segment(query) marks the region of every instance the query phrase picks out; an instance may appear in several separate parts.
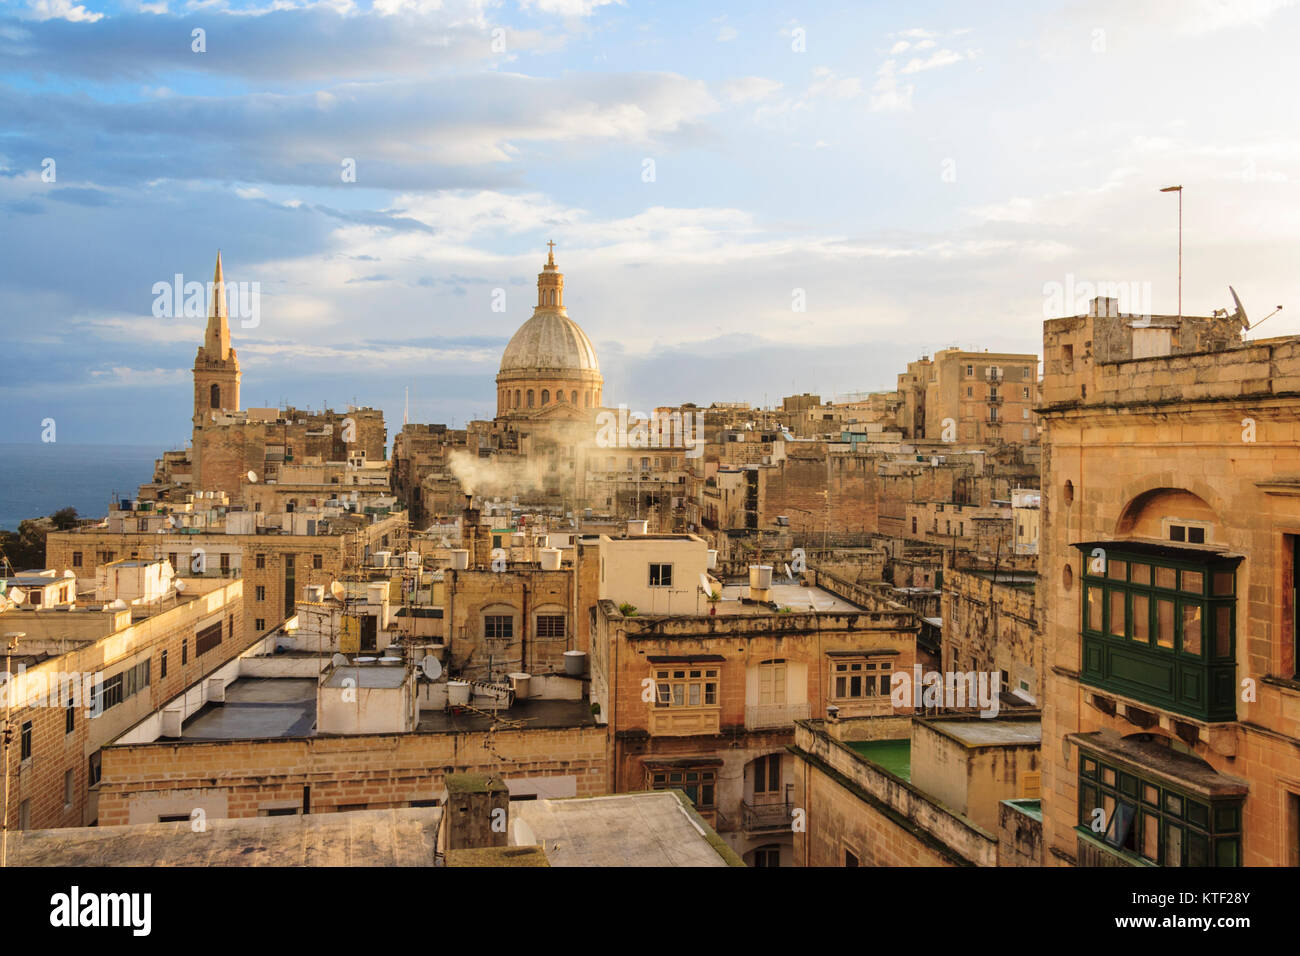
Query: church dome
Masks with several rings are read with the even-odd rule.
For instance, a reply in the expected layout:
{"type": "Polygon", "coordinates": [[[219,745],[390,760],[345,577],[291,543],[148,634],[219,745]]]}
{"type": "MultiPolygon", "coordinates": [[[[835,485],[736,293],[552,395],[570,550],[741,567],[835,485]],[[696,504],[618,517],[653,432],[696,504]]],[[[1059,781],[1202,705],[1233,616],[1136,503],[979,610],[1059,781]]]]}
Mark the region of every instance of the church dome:
{"type": "Polygon", "coordinates": [[[594,346],[578,324],[557,309],[549,307],[539,307],[535,314],[514,334],[504,352],[500,367],[502,373],[528,371],[583,371],[600,372],[594,346]]]}
{"type": "Polygon", "coordinates": [[[538,279],[538,300],[532,316],[515,333],[504,351],[497,380],[498,392],[498,417],[538,414],[554,405],[566,405],[571,409],[593,409],[601,406],[603,382],[594,346],[578,324],[568,317],[564,304],[564,277],[555,264],[552,250],[538,279]]]}

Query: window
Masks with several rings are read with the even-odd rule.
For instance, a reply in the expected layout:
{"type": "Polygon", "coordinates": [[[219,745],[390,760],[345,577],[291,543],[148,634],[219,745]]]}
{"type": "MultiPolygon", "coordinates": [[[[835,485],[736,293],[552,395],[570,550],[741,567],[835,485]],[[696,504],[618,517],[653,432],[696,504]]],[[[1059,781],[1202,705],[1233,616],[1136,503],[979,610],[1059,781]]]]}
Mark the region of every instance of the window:
{"type": "Polygon", "coordinates": [[[266,590],[265,586],[259,585],[255,587],[255,600],[260,602],[265,600],[266,596],[266,590]]]}
{"type": "Polygon", "coordinates": [[[313,569],[318,570],[323,569],[323,554],[314,554],[312,559],[313,561],[313,569]]]}
{"type": "Polygon", "coordinates": [[[565,622],[565,615],[538,615],[536,621],[536,637],[543,638],[563,639],[566,635],[565,622]]]}
{"type": "Polygon", "coordinates": [[[74,698],[69,696],[65,711],[65,735],[73,733],[75,729],[75,717],[76,711],[74,705],[74,698]]]}
{"type": "Polygon", "coordinates": [[[210,388],[210,408],[214,409],[218,409],[221,407],[220,400],[220,385],[213,383],[210,388]]]}
{"type": "Polygon", "coordinates": [[[1194,524],[1187,522],[1167,522],[1169,540],[1194,544],[1202,544],[1206,543],[1208,527],[1203,524],[1194,524]]]}
{"type": "Polygon", "coordinates": [[[656,707],[693,707],[718,705],[718,670],[714,668],[684,668],[680,669],[660,669],[655,672],[656,707]]]}
{"type": "Polygon", "coordinates": [[[833,664],[834,686],[834,698],[844,700],[867,699],[879,696],[888,696],[891,688],[892,662],[883,658],[862,658],[858,659],[836,659],[833,664]]]}
{"type": "Polygon", "coordinates": [[[167,650],[162,650],[160,662],[160,679],[167,677],[167,670],[168,654],[167,650]]]}
{"type": "Polygon", "coordinates": [[[72,554],[72,567],[79,568],[83,566],[83,557],[81,551],[74,551],[72,554]]]}
{"type": "Polygon", "coordinates": [[[672,587],[672,576],[673,564],[651,563],[649,566],[649,586],[654,587],[672,587]]]}
{"type": "Polygon", "coordinates": [[[966,367],[966,377],[974,377],[974,366],[969,363],[966,367]]]}
{"type": "Polygon", "coordinates": [[[19,829],[24,831],[30,829],[31,819],[30,821],[31,802],[30,798],[24,800],[20,803],[19,812],[19,829]]]}
{"type": "Polygon", "coordinates": [[[531,408],[534,407],[534,392],[532,389],[528,389],[526,395],[527,403],[527,407],[531,408]]]}
{"type": "Polygon", "coordinates": [[[188,639],[183,639],[182,644],[182,665],[184,666],[188,661],[188,639]]]}
{"type": "Polygon", "coordinates": [[[255,630],[260,633],[265,630],[265,619],[261,618],[255,618],[255,630]]]}
{"type": "Polygon", "coordinates": [[[763,705],[780,705],[786,703],[787,678],[787,668],[785,660],[769,660],[761,663],[758,667],[758,691],[759,695],[758,704],[763,705]]]}
{"type": "Polygon", "coordinates": [[[1094,545],[1084,545],[1083,682],[1110,689],[1173,711],[1209,721],[1236,720],[1235,679],[1235,567],[1238,559],[1159,546],[1118,542],[1105,548],[1105,556],[1093,556],[1094,545]]]}
{"type": "Polygon", "coordinates": [[[761,846],[753,851],[752,866],[757,867],[780,867],[780,846],[775,844],[761,846]]]}
{"type": "Polygon", "coordinates": [[[967,386],[966,393],[967,397],[973,397],[973,387],[967,386]]]}
{"type": "Polygon", "coordinates": [[[716,771],[709,769],[684,768],[686,769],[662,769],[651,771],[651,788],[655,790],[677,789],[683,791],[697,809],[704,810],[714,809],[716,805],[716,771]]]}
{"type": "Polygon", "coordinates": [[[64,805],[65,809],[70,809],[73,803],[74,780],[73,771],[70,769],[65,771],[64,778],[64,805]]]}
{"type": "Polygon", "coordinates": [[[753,790],[754,794],[779,793],[781,789],[781,754],[772,754],[767,756],[758,758],[754,761],[754,783],[753,790]]]}
{"type": "Polygon", "coordinates": [[[195,640],[195,656],[200,656],[220,644],[222,640],[222,622],[219,621],[197,632],[195,640]]]}
{"type": "Polygon", "coordinates": [[[22,724],[21,730],[20,749],[20,760],[26,761],[32,757],[32,746],[33,726],[32,721],[27,721],[22,724]]]}
{"type": "Polygon", "coordinates": [[[266,553],[259,553],[255,555],[255,569],[264,569],[266,566],[266,553]]]}
{"type": "Polygon", "coordinates": [[[1240,866],[1242,802],[1239,798],[1208,800],[1167,786],[1160,780],[1141,777],[1099,756],[1080,751],[1078,828],[1100,839],[1114,849],[1162,866],[1240,866]],[[1094,819],[1104,829],[1098,834],[1093,827],[1094,819]]]}
{"type": "Polygon", "coordinates": [[[550,399],[550,391],[544,388],[541,392],[541,404],[544,406],[548,404],[550,399]]]}
{"type": "Polygon", "coordinates": [[[484,615],[484,637],[489,638],[496,638],[509,639],[513,637],[513,615],[484,615]]]}

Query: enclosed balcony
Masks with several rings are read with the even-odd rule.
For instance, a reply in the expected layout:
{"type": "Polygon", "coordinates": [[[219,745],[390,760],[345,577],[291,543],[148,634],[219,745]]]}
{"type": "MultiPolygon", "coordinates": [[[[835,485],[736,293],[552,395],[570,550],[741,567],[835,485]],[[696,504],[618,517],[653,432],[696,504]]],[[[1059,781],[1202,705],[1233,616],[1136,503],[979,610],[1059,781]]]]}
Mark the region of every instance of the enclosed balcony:
{"type": "Polygon", "coordinates": [[[1235,568],[1242,558],[1216,551],[1139,542],[1114,541],[1075,544],[1083,554],[1083,602],[1081,682],[1139,700],[1157,708],[1210,722],[1236,720],[1235,636],[1236,620],[1235,568]]]}

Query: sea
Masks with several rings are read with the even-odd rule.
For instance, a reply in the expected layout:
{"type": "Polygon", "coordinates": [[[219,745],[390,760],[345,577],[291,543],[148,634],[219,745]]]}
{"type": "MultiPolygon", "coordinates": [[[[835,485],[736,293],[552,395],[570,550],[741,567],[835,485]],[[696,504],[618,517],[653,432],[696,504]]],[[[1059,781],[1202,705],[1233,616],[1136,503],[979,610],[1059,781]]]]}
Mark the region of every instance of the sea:
{"type": "Polygon", "coordinates": [[[0,529],[16,531],[21,520],[47,515],[67,506],[73,506],[81,517],[101,518],[106,515],[113,496],[134,498],[139,485],[152,481],[154,462],[166,450],[164,445],[109,445],[54,443],[0,443],[0,529]]]}

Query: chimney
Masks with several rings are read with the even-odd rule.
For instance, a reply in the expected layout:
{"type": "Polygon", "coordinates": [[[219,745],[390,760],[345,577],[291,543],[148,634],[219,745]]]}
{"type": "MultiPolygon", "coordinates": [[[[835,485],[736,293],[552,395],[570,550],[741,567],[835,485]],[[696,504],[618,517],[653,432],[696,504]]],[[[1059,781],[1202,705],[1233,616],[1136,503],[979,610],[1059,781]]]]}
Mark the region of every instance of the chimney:
{"type": "Polygon", "coordinates": [[[507,826],[509,807],[509,790],[499,778],[485,774],[469,773],[452,773],[445,776],[447,794],[440,834],[445,850],[472,849],[508,846],[507,826]]]}

